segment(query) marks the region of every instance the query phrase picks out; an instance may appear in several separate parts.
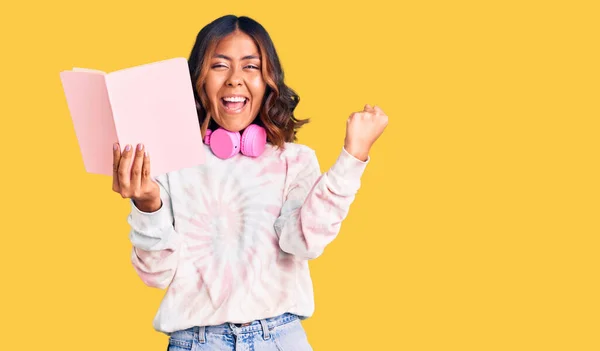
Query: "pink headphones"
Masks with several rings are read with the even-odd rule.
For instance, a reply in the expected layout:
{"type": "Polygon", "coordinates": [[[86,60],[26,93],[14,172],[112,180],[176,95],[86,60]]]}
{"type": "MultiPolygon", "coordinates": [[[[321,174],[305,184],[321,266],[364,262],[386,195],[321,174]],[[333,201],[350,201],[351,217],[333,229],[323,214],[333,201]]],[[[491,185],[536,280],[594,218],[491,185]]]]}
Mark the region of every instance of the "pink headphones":
{"type": "Polygon", "coordinates": [[[240,137],[240,132],[231,132],[221,128],[216,129],[215,131],[207,130],[204,139],[204,143],[210,146],[213,153],[218,157],[222,159],[230,158],[240,152],[246,156],[255,157],[260,155],[264,151],[267,140],[266,132],[264,128],[255,124],[250,124],[244,131],[240,137]]]}

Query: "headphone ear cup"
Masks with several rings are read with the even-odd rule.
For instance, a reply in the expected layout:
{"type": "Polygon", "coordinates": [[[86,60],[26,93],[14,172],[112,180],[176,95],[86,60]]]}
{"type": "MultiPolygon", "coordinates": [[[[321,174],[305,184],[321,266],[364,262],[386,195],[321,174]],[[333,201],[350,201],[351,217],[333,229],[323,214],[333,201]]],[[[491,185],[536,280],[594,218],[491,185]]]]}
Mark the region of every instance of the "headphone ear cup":
{"type": "Polygon", "coordinates": [[[266,130],[262,127],[255,124],[250,124],[244,131],[241,138],[241,151],[245,156],[255,157],[261,155],[265,148],[267,141],[266,130]]]}
{"type": "Polygon", "coordinates": [[[205,133],[204,142],[206,145],[210,145],[210,136],[212,132],[210,129],[207,129],[205,133]]]}
{"type": "Polygon", "coordinates": [[[222,159],[226,159],[231,157],[235,155],[240,152],[240,136],[239,132],[232,132],[219,128],[210,134],[210,147],[213,153],[218,157],[222,159]]]}

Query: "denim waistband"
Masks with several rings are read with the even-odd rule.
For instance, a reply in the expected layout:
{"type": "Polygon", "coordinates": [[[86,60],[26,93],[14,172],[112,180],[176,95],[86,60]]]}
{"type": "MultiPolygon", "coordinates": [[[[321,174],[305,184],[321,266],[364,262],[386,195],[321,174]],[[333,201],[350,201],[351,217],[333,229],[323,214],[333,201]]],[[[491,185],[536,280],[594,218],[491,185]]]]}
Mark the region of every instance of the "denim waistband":
{"type": "Polygon", "coordinates": [[[265,332],[265,326],[270,330],[279,326],[293,321],[299,319],[297,315],[290,313],[285,313],[275,317],[258,320],[253,321],[250,325],[244,326],[237,326],[233,323],[228,323],[212,326],[196,326],[183,330],[170,333],[170,336],[177,338],[186,339],[193,338],[202,340],[204,333],[223,334],[221,335],[252,333],[261,331],[265,332]]]}

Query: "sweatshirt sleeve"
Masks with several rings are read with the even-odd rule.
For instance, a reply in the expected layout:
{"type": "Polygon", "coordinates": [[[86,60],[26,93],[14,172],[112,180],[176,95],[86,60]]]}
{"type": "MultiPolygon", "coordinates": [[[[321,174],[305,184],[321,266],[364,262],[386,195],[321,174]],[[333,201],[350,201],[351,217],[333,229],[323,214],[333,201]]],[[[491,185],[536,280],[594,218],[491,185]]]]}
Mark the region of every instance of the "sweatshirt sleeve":
{"type": "Polygon", "coordinates": [[[343,149],[334,164],[326,173],[322,174],[314,151],[310,150],[307,156],[298,158],[294,165],[290,165],[288,169],[293,169],[292,180],[288,187],[281,213],[275,224],[275,229],[279,237],[279,245],[283,251],[297,256],[303,259],[313,259],[319,257],[329,243],[333,241],[340,231],[342,221],[346,218],[350,207],[361,184],[360,179],[370,159],[362,162],[343,149]]]}
{"type": "Polygon", "coordinates": [[[131,261],[136,272],[147,286],[165,289],[172,280],[177,269],[180,243],[180,235],[174,230],[174,219],[171,200],[169,192],[168,179],[165,174],[155,179],[159,185],[162,204],[156,212],[144,212],[137,208],[131,199],[131,211],[128,217],[128,222],[131,228],[129,238],[132,244],[131,261]]]}

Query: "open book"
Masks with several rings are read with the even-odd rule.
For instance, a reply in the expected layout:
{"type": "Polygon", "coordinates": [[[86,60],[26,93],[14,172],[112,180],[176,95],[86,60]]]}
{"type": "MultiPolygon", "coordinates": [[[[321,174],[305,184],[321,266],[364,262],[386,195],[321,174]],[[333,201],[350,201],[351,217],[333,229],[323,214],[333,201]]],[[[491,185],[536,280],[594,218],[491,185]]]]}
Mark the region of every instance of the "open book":
{"type": "Polygon", "coordinates": [[[135,149],[138,143],[143,143],[150,156],[152,177],[168,172],[198,165],[204,163],[205,159],[201,133],[187,60],[183,58],[174,58],[124,69],[108,73],[92,69],[76,68],[72,70],[59,72],[86,171],[93,174],[113,175],[113,143],[119,142],[122,152],[128,143],[135,149]]]}

